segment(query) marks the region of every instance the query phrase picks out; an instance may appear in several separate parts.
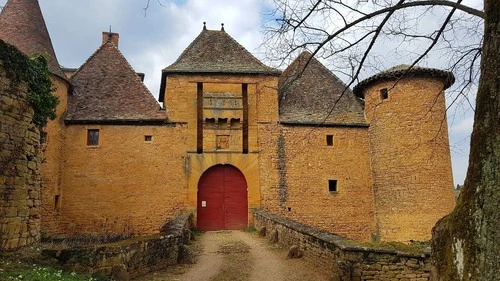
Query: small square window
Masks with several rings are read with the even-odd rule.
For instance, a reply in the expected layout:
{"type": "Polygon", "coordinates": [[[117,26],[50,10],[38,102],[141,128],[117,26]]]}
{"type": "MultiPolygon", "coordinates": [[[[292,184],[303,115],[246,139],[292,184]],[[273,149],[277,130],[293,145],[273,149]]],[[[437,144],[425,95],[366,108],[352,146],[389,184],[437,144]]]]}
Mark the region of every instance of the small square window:
{"type": "Polygon", "coordinates": [[[337,180],[329,180],[328,183],[329,192],[337,192],[337,180]]]}
{"type": "Polygon", "coordinates": [[[326,138],[327,146],[333,146],[334,142],[334,136],[332,135],[326,135],[326,138]]]}
{"type": "Polygon", "coordinates": [[[380,90],[380,95],[381,99],[387,99],[388,97],[388,89],[386,88],[384,88],[380,90]]]}
{"type": "Polygon", "coordinates": [[[152,135],[145,135],[144,137],[144,141],[147,142],[152,142],[152,135]]]}
{"type": "Polygon", "coordinates": [[[98,146],[99,144],[99,130],[97,129],[89,129],[87,133],[87,145],[90,146],[98,146]]]}

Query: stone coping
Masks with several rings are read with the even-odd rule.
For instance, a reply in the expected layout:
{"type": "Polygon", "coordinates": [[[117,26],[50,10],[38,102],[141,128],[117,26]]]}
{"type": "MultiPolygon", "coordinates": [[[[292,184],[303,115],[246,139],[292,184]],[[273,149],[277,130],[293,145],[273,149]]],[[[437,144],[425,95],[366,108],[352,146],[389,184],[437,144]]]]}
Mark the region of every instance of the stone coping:
{"type": "Polygon", "coordinates": [[[276,215],[260,209],[254,209],[253,212],[254,216],[260,216],[292,229],[298,232],[315,238],[333,246],[327,248],[338,248],[345,252],[356,252],[377,253],[381,253],[412,258],[422,258],[430,256],[430,251],[425,251],[420,254],[405,252],[392,249],[366,246],[351,240],[328,232],[317,229],[281,216],[276,215]]]}

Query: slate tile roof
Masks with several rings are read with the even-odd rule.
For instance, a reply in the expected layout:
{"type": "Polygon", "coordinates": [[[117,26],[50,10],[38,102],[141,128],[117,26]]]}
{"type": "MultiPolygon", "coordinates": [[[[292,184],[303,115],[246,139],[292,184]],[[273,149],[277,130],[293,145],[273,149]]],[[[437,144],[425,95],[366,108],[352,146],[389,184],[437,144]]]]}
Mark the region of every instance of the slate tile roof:
{"type": "Polygon", "coordinates": [[[279,80],[279,112],[281,123],[331,125],[345,125],[366,126],[362,101],[355,97],[349,88],[342,94],[346,87],[344,83],[322,64],[308,52],[303,52],[283,73],[279,80]]]}
{"type": "Polygon", "coordinates": [[[224,31],[210,30],[204,28],[195,40],[189,45],[175,62],[163,70],[164,73],[225,73],[248,74],[265,74],[278,76],[282,72],[278,70],[265,65],[256,58],[228,34],[224,31]]]}
{"type": "Polygon", "coordinates": [[[451,72],[432,68],[426,68],[414,66],[408,71],[411,65],[401,64],[388,69],[364,80],[354,87],[353,91],[355,95],[361,98],[364,98],[364,89],[375,83],[382,81],[388,81],[395,80],[399,79],[403,77],[433,77],[438,78],[443,80],[444,84],[444,89],[450,87],[455,81],[455,77],[451,72]]]}
{"type": "Polygon", "coordinates": [[[102,45],[76,72],[70,79],[74,86],[73,94],[69,96],[67,113],[65,121],[70,123],[100,121],[98,122],[121,121],[138,121],[167,120],[166,112],[160,109],[160,106],[114,43],[110,40],[102,45]]]}
{"type": "Polygon", "coordinates": [[[65,78],[57,60],[49,34],[38,2],[37,0],[8,0],[0,14],[0,38],[6,42],[17,47],[19,50],[28,55],[37,54],[42,54],[47,56],[49,69],[52,73],[61,77],[65,78]]]}

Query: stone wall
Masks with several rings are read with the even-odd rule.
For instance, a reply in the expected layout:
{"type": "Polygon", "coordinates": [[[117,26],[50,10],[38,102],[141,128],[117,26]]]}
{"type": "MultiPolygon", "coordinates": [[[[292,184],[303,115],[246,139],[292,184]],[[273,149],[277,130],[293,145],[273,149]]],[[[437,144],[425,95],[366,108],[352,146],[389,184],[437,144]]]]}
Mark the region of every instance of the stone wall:
{"type": "Polygon", "coordinates": [[[260,162],[260,180],[262,199],[262,208],[272,213],[281,215],[324,230],[359,240],[370,240],[374,229],[373,192],[371,186],[371,171],[369,155],[368,129],[364,127],[322,127],[261,124],[259,128],[260,162]],[[329,191],[329,180],[337,181],[337,191],[329,191]],[[326,140],[328,135],[333,136],[333,145],[329,146],[326,140]]]}
{"type": "Polygon", "coordinates": [[[45,220],[58,222],[58,228],[42,229],[47,236],[102,234],[100,235],[144,235],[158,233],[164,222],[180,213],[184,209],[187,198],[186,171],[186,144],[187,133],[186,126],[181,124],[171,124],[167,125],[67,125],[65,129],[65,137],[63,158],[60,196],[57,204],[46,207],[53,210],[45,220]],[[99,146],[87,146],[87,133],[89,129],[99,129],[99,146]],[[144,136],[152,136],[151,141],[146,141],[144,136]]]}
{"type": "Polygon", "coordinates": [[[352,127],[342,126],[330,127],[292,126],[282,125],[281,134],[278,140],[279,182],[279,204],[282,210],[282,214],[286,217],[323,230],[358,240],[370,241],[374,230],[373,223],[374,211],[370,161],[369,156],[368,127],[352,127]],[[336,183],[335,190],[330,190],[329,182],[336,183]],[[330,146],[327,142],[327,135],[334,139],[330,146]]]}
{"type": "Polygon", "coordinates": [[[431,229],[439,219],[453,210],[455,204],[446,114],[445,95],[443,89],[443,82],[437,78],[414,78],[397,81],[383,81],[372,85],[365,90],[365,107],[366,117],[369,123],[371,155],[371,162],[373,174],[373,188],[375,197],[377,226],[380,240],[391,241],[429,240],[431,236],[431,229]],[[381,97],[381,93],[385,88],[388,92],[386,100],[381,97]]]}
{"type": "Polygon", "coordinates": [[[39,131],[32,122],[33,112],[27,100],[27,89],[25,84],[16,85],[7,77],[7,73],[0,60],[0,250],[8,250],[32,244],[40,240],[40,210],[41,206],[40,183],[40,174],[39,169],[41,160],[40,155],[39,131]]]}
{"type": "Polygon", "coordinates": [[[317,266],[332,272],[331,280],[342,281],[380,280],[403,281],[428,281],[430,276],[430,259],[428,253],[407,253],[391,249],[378,248],[355,243],[342,237],[319,230],[261,210],[255,210],[254,215],[255,227],[260,230],[264,227],[266,236],[277,238],[278,242],[288,246],[297,246],[304,252],[304,258],[309,259],[317,266]]]}
{"type": "Polygon", "coordinates": [[[55,233],[60,226],[60,221],[56,219],[58,200],[60,201],[62,192],[62,174],[61,172],[64,167],[64,163],[62,160],[64,153],[63,147],[65,136],[65,127],[63,121],[67,107],[68,91],[68,84],[59,77],[52,75],[52,81],[54,85],[54,89],[53,94],[58,97],[60,102],[56,108],[56,120],[48,120],[47,124],[44,128],[44,136],[41,145],[43,153],[43,160],[40,169],[42,180],[41,188],[42,192],[41,227],[42,233],[55,233]]]}
{"type": "Polygon", "coordinates": [[[188,250],[185,245],[190,243],[192,236],[190,229],[192,225],[192,221],[190,215],[180,215],[166,224],[161,233],[149,236],[143,236],[110,243],[84,246],[72,247],[66,245],[72,241],[62,241],[62,244],[44,245],[43,255],[57,259],[60,264],[78,271],[96,274],[107,275],[117,279],[112,280],[126,280],[154,271],[162,269],[170,265],[186,262],[190,262],[188,250]]]}

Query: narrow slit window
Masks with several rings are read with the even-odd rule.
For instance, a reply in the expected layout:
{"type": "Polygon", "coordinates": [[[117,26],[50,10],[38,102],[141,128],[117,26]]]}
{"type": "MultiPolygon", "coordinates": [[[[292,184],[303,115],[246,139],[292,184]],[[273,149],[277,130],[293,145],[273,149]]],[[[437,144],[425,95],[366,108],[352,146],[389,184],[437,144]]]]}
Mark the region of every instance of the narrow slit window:
{"type": "Polygon", "coordinates": [[[54,210],[56,211],[60,209],[60,195],[55,195],[54,198],[54,210]]]}
{"type": "Polygon", "coordinates": [[[326,135],[326,140],[327,146],[333,146],[334,142],[334,136],[332,135],[326,135]]]}
{"type": "Polygon", "coordinates": [[[329,180],[328,183],[329,192],[333,192],[332,193],[339,191],[337,189],[337,180],[329,180]]]}
{"type": "Polygon", "coordinates": [[[90,146],[98,146],[99,144],[99,130],[97,129],[89,129],[87,132],[87,145],[90,146]]]}
{"type": "Polygon", "coordinates": [[[382,100],[389,98],[388,97],[388,89],[386,88],[384,88],[380,90],[380,96],[382,100]]]}
{"type": "Polygon", "coordinates": [[[144,137],[144,141],[147,142],[152,142],[152,137],[154,136],[150,135],[145,135],[144,137]]]}

